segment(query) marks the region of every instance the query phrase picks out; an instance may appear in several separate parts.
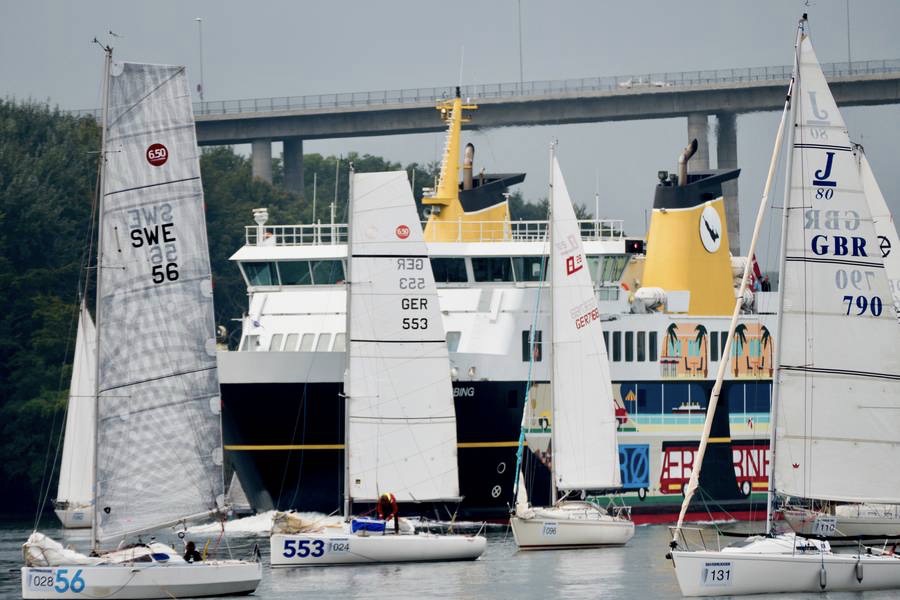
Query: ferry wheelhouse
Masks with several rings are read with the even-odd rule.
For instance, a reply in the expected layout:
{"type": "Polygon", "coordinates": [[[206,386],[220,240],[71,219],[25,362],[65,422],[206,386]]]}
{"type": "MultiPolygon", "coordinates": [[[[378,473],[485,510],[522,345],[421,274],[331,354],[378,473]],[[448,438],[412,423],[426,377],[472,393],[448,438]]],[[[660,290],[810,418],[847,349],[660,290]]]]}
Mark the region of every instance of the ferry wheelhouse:
{"type": "MultiPolygon", "coordinates": [[[[734,277],[742,259],[729,256],[722,184],[737,177],[738,171],[685,172],[661,174],[647,239],[626,238],[621,220],[582,220],[581,234],[599,301],[614,385],[624,497],[637,521],[664,520],[676,513],[692,469],[709,395],[725,343],[734,297],[734,277]]],[[[409,511],[441,518],[505,519],[511,503],[516,451],[528,382],[532,380],[526,473],[534,479],[534,503],[549,501],[550,430],[549,363],[544,358],[548,326],[546,277],[546,221],[511,221],[505,192],[525,174],[472,176],[472,146],[467,147],[462,182],[458,180],[461,125],[474,107],[457,98],[438,106],[449,127],[440,178],[426,197],[425,237],[437,285],[450,354],[456,408],[461,505],[417,507],[409,511]]],[[[237,350],[219,352],[225,446],[254,507],[333,512],[341,508],[343,479],[345,323],[346,224],[267,226],[264,208],[246,230],[245,245],[232,256],[247,284],[249,304],[237,350]]],[[[774,305],[774,293],[758,292],[747,298],[732,350],[736,359],[726,382],[701,480],[703,491],[693,506],[696,517],[747,516],[755,509],[764,515],[768,467],[768,436],[774,318],[765,308],[774,305]]],[[[585,495],[603,496],[604,490],[585,490],[585,495]]]]}

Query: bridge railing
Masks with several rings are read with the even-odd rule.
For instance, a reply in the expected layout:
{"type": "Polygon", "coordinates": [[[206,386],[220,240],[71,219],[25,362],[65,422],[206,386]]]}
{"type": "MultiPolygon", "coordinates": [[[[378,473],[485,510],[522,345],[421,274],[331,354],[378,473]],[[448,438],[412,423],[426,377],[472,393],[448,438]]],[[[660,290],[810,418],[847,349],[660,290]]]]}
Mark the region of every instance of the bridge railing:
{"type": "MultiPolygon", "coordinates": [[[[456,222],[438,222],[437,236],[446,241],[540,241],[544,239],[548,225],[548,221],[462,221],[456,222]]],[[[299,225],[268,225],[260,227],[253,225],[245,227],[245,244],[249,246],[303,246],[337,244],[346,244],[348,229],[346,224],[301,224],[299,225]]],[[[578,220],[583,241],[614,241],[624,239],[624,220],[578,220]]],[[[426,222],[422,222],[423,230],[426,222]]]]}
{"type": "MultiPolygon", "coordinates": [[[[613,92],[628,93],[633,91],[697,86],[714,84],[787,81],[791,72],[790,66],[770,66],[741,68],[641,74],[573,79],[465,85],[461,90],[462,96],[471,100],[505,98],[529,98],[570,93],[599,92],[613,92]]],[[[194,111],[196,115],[222,115],[248,113],[271,113],[284,111],[365,107],[384,105],[430,105],[449,98],[455,93],[452,86],[439,87],[411,88],[389,90],[195,102],[194,111]]],[[[827,78],[900,73],[900,59],[888,59],[848,62],[826,63],[821,65],[827,78]]],[[[76,116],[99,116],[99,109],[66,111],[76,116]]]]}

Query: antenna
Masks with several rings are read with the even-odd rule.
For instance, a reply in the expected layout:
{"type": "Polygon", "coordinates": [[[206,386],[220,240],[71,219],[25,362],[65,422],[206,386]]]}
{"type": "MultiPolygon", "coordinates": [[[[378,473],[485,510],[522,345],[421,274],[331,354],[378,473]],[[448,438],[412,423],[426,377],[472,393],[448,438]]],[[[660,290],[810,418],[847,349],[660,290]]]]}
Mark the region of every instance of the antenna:
{"type": "Polygon", "coordinates": [[[459,68],[459,72],[458,85],[461,89],[462,85],[463,76],[464,58],[464,46],[461,46],[460,63],[459,68]]]}

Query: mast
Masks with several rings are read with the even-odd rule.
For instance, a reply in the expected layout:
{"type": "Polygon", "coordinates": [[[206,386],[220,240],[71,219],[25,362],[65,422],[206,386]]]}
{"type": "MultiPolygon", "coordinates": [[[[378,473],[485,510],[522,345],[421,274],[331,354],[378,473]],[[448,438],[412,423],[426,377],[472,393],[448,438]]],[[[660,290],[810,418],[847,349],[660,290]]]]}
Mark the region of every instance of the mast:
{"type": "MultiPolygon", "coordinates": [[[[780,340],[783,316],[784,279],[788,230],[788,205],[792,182],[793,149],[796,126],[796,103],[791,103],[789,129],[787,142],[788,156],[786,163],[782,212],[782,228],[779,263],[779,282],[776,324],[777,341],[773,355],[773,386],[770,407],[769,446],[770,458],[769,463],[772,467],[769,473],[767,491],[766,532],[771,533],[772,525],[772,511],[775,495],[775,436],[777,408],[780,391],[780,340]]],[[[800,21],[795,46],[794,69],[791,84],[793,89],[799,84],[799,61],[800,43],[802,38],[807,16],[805,12],[800,21]]]]}
{"type": "Polygon", "coordinates": [[[104,201],[104,184],[106,164],[106,143],[109,100],[109,85],[112,57],[112,47],[108,45],[102,46],[105,54],[102,88],[101,135],[100,162],[97,207],[97,230],[98,234],[97,253],[95,317],[95,363],[94,414],[95,424],[92,437],[93,466],[92,470],[94,506],[92,512],[91,536],[92,542],[92,550],[96,552],[99,548],[97,521],[97,463],[98,455],[97,448],[98,432],[97,421],[99,417],[100,355],[101,305],[101,288],[103,245],[103,229],[100,223],[103,217],[104,201]]]}
{"type": "MultiPolygon", "coordinates": [[[[556,354],[554,346],[553,327],[553,295],[552,288],[548,298],[550,319],[549,325],[551,381],[550,390],[551,409],[552,419],[550,436],[551,462],[551,505],[557,505],[557,494],[555,462],[553,455],[556,449],[555,440],[555,433],[557,420],[554,387],[556,383],[556,354]]],[[[553,278],[554,246],[553,232],[554,214],[553,207],[554,167],[556,142],[551,142],[550,147],[549,167],[548,236],[549,243],[548,278],[552,285],[553,278]]]]}
{"type": "Polygon", "coordinates": [[[354,169],[351,162],[349,173],[348,190],[347,224],[347,263],[345,281],[346,298],[345,317],[345,360],[344,383],[344,484],[343,515],[345,519],[349,519],[351,506],[350,487],[349,427],[350,423],[348,390],[351,340],[351,321],[350,317],[351,295],[352,234],[353,230],[353,211],[354,169]]]}
{"type": "MultiPolygon", "coordinates": [[[[700,473],[725,375],[731,359],[731,347],[744,294],[747,289],[752,265],[752,261],[748,260],[745,264],[740,287],[736,298],[725,346],[722,350],[724,357],[719,363],[716,380],[708,404],[706,417],[700,443],[695,460],[696,467],[692,472],[681,508],[672,543],[675,544],[690,503],[698,485],[700,473]]],[[[753,257],[759,236],[763,218],[771,189],[789,112],[793,118],[794,110],[792,100],[797,70],[795,58],[795,69],[789,85],[770,163],[762,197],[760,203],[747,256],[753,257]]],[[[798,49],[804,21],[801,19],[795,45],[798,49]]],[[[793,142],[793,120],[790,129],[788,146],[793,142]]],[[[770,437],[773,437],[773,422],[770,418],[770,437]]],[[[789,179],[786,184],[789,191],[789,179]]]]}

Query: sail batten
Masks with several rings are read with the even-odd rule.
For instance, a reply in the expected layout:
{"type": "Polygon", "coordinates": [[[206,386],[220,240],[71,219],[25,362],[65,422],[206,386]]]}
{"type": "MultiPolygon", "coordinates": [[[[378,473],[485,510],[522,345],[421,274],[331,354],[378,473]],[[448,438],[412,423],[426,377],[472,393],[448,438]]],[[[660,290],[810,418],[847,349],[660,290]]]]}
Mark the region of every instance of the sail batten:
{"type": "Polygon", "coordinates": [[[222,508],[224,495],[219,395],[216,365],[211,277],[197,146],[189,88],[183,67],[114,62],[108,84],[105,157],[100,223],[98,314],[99,344],[95,537],[103,542],[214,512],[222,508]]]}
{"type": "Polygon", "coordinates": [[[856,153],[807,36],[800,42],[794,142],[791,152],[791,180],[786,202],[785,252],[779,345],[774,478],[778,493],[804,498],[856,502],[900,502],[900,488],[885,473],[893,472],[900,457],[900,445],[894,441],[900,426],[900,358],[894,349],[896,316],[885,266],[888,253],[876,229],[868,198],[872,188],[864,183],[856,153]]]}
{"type": "Polygon", "coordinates": [[[552,224],[552,263],[551,268],[553,372],[552,376],[553,432],[552,460],[556,487],[560,490],[608,489],[621,486],[616,433],[616,422],[608,360],[602,334],[599,310],[573,207],[558,163],[554,155],[551,196],[552,224]]]}
{"type": "Polygon", "coordinates": [[[349,414],[347,430],[350,497],[362,501],[376,500],[382,492],[393,493],[398,501],[458,500],[459,494],[456,449],[456,425],[448,352],[435,283],[406,172],[352,174],[352,223],[350,247],[349,355],[345,389],[349,414]]]}

